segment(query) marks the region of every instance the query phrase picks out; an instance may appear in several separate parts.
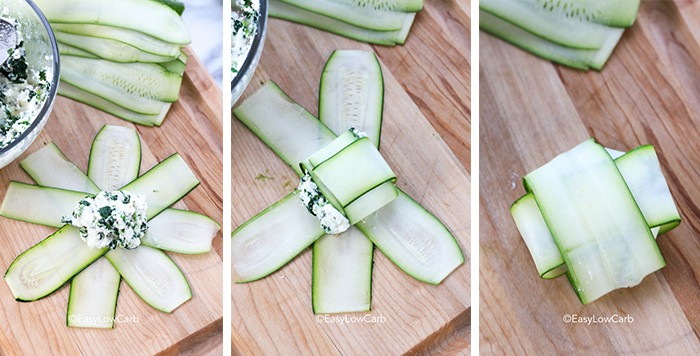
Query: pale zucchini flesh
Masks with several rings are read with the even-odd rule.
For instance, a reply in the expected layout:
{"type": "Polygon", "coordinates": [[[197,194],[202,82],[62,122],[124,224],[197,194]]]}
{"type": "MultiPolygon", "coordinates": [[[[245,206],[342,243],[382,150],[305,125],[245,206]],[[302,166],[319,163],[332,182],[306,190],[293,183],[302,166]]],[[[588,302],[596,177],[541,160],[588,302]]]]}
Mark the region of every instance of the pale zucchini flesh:
{"type": "Polygon", "coordinates": [[[174,58],[178,56],[180,52],[180,46],[175,44],[171,44],[139,32],[124,29],[101,25],[83,24],[56,23],[52,25],[52,29],[59,32],[85,36],[89,36],[95,38],[108,39],[122,42],[145,52],[160,56],[174,58]]]}
{"type": "Polygon", "coordinates": [[[464,263],[464,258],[459,245],[454,237],[446,227],[438,219],[405,193],[399,191],[398,198],[373,214],[355,225],[377,246],[381,252],[406,273],[416,279],[431,284],[440,284],[451,272],[464,263]]]}
{"type": "Polygon", "coordinates": [[[97,249],[88,247],[79,236],[78,230],[71,226],[66,225],[48,237],[21,254],[12,262],[5,275],[5,280],[16,300],[23,301],[32,301],[40,299],[56,291],[79,272],[103,255],[107,249],[97,249]]]}
{"type": "Polygon", "coordinates": [[[133,250],[120,249],[110,250],[105,256],[133,290],[138,294],[141,299],[154,308],[165,313],[170,313],[192,297],[190,286],[179,268],[168,255],[157,249],[146,246],[140,246],[133,250]]]}
{"type": "Polygon", "coordinates": [[[179,200],[197,186],[199,185],[199,181],[183,159],[179,154],[173,154],[132,182],[120,189],[133,194],[145,196],[147,205],[147,216],[149,220],[156,216],[161,212],[179,200]]]}
{"type": "Polygon", "coordinates": [[[567,47],[551,42],[527,31],[517,26],[480,9],[479,13],[480,17],[479,22],[480,28],[488,33],[500,38],[509,43],[548,60],[571,67],[583,70],[591,68],[601,71],[621,37],[624,29],[610,29],[607,34],[600,47],[595,49],[579,49],[567,47]]]}
{"type": "Polygon", "coordinates": [[[335,139],[336,135],[323,125],[319,125],[317,119],[285,94],[281,90],[274,82],[270,81],[232,110],[238,119],[260,138],[298,174],[303,174],[298,164],[335,139]],[[279,125],[281,118],[284,114],[284,125],[279,125]]]}
{"type": "Polygon", "coordinates": [[[65,224],[61,221],[63,217],[70,214],[80,201],[90,194],[62,189],[44,187],[12,181],[10,183],[0,208],[0,216],[13,219],[36,224],[53,227],[60,227],[65,224]]]}
{"type": "Polygon", "coordinates": [[[325,235],[316,241],[313,246],[313,282],[312,289],[313,311],[317,314],[344,313],[367,311],[371,309],[371,287],[374,245],[359,229],[352,227],[340,235],[325,235]]]}
{"type": "Polygon", "coordinates": [[[158,63],[165,62],[176,59],[178,55],[168,56],[158,55],[146,52],[130,45],[116,40],[79,35],[57,31],[54,32],[57,41],[85,51],[105,60],[113,62],[122,63],[142,62],[145,63],[158,63]]]}
{"type": "Polygon", "coordinates": [[[64,43],[57,42],[59,50],[59,54],[62,56],[64,55],[68,56],[72,56],[96,59],[100,58],[91,53],[64,43]]]}
{"type": "Polygon", "coordinates": [[[66,326],[88,328],[114,328],[115,315],[121,277],[107,259],[101,257],[74,277],[71,282],[67,313],[66,326]]]}
{"type": "Polygon", "coordinates": [[[209,252],[211,249],[213,239],[220,229],[220,225],[212,219],[204,215],[190,211],[179,210],[170,208],[165,210],[160,214],[149,221],[149,229],[145,235],[141,240],[142,245],[169,251],[185,254],[199,254],[209,252]]]}
{"type": "Polygon", "coordinates": [[[61,81],[91,93],[124,108],[138,113],[154,115],[160,114],[163,108],[163,102],[174,102],[178,99],[180,85],[182,78],[176,74],[169,72],[160,66],[154,64],[140,63],[112,63],[104,60],[66,56],[62,56],[61,81]]]}
{"type": "Polygon", "coordinates": [[[57,188],[81,192],[94,193],[100,192],[96,184],[91,180],[74,164],[65,157],[55,144],[49,143],[20,162],[22,169],[38,184],[42,186],[57,188]]]}
{"type": "Polygon", "coordinates": [[[355,50],[335,50],[324,67],[319,93],[319,119],[330,129],[337,133],[353,128],[357,129],[365,133],[378,148],[381,134],[384,88],[382,70],[376,55],[371,52],[355,50]]]}
{"type": "Polygon", "coordinates": [[[404,25],[406,14],[405,12],[382,10],[358,7],[351,4],[344,3],[331,0],[281,0],[285,3],[325,16],[356,26],[370,30],[381,31],[396,31],[401,30],[404,25]]]}
{"type": "Polygon", "coordinates": [[[186,25],[178,13],[169,7],[157,1],[129,0],[112,1],[108,0],[37,0],[36,3],[51,23],[88,24],[95,24],[127,29],[139,32],[173,44],[186,45],[192,41],[186,25]]]}
{"type": "Polygon", "coordinates": [[[479,4],[479,9],[489,13],[539,37],[565,47],[594,50],[602,47],[613,28],[604,25],[572,18],[563,17],[548,11],[531,0],[481,0],[479,4]]]}
{"type": "Polygon", "coordinates": [[[286,3],[279,0],[270,0],[269,5],[269,16],[294,22],[329,32],[359,41],[364,42],[389,46],[405,43],[415,18],[415,13],[406,13],[403,24],[400,30],[390,31],[379,31],[371,30],[357,26],[295,6],[286,3]]]}
{"type": "Polygon", "coordinates": [[[165,118],[171,107],[172,103],[159,102],[155,104],[160,107],[153,110],[160,110],[158,114],[142,114],[131,111],[93,94],[73,86],[65,81],[62,81],[58,88],[58,94],[96,108],[121,119],[145,126],[160,126],[165,118]]]}
{"type": "Polygon", "coordinates": [[[95,137],[92,144],[90,152],[90,157],[88,165],[88,177],[102,190],[114,191],[118,189],[132,181],[138,177],[141,161],[141,142],[137,131],[131,127],[109,125],[105,125],[100,130],[95,137]]]}
{"type": "Polygon", "coordinates": [[[236,283],[244,283],[254,281],[265,277],[274,272],[292,259],[324,234],[323,230],[317,218],[310,214],[300,200],[297,192],[292,192],[239,227],[232,233],[231,248],[232,253],[231,258],[233,269],[233,278],[236,283]]]}

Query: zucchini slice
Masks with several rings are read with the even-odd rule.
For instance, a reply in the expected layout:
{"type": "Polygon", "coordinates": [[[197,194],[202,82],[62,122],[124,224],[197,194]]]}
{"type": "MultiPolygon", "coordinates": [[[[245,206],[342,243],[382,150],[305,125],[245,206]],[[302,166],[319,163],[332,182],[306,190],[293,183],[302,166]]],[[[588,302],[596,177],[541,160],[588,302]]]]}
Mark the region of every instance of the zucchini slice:
{"type": "Polygon", "coordinates": [[[165,313],[170,313],[192,297],[190,286],[179,268],[168,255],[157,249],[146,246],[140,246],[134,250],[118,249],[110,250],[105,256],[133,290],[138,294],[141,299],[154,308],[165,313]]]}
{"type": "Polygon", "coordinates": [[[168,43],[139,32],[124,29],[101,25],[82,24],[56,23],[51,25],[54,31],[69,34],[87,36],[94,38],[118,41],[136,48],[141,51],[155,55],[172,58],[176,58],[180,53],[180,46],[175,44],[168,43]]]}
{"type": "Polygon", "coordinates": [[[312,297],[313,310],[315,314],[345,313],[367,311],[371,310],[371,292],[373,257],[374,246],[370,240],[359,230],[355,227],[351,227],[340,235],[325,235],[316,241],[313,246],[313,264],[312,297]]]}
{"type": "Polygon", "coordinates": [[[602,69],[609,58],[620,39],[623,33],[624,29],[611,29],[600,48],[591,50],[571,48],[556,44],[535,35],[513,24],[503,20],[487,12],[480,10],[479,12],[480,16],[479,23],[481,29],[509,43],[543,58],[551,61],[586,71],[589,67],[598,70],[602,69]]]}
{"type": "Polygon", "coordinates": [[[59,31],[54,31],[57,41],[92,54],[98,57],[112,62],[123,63],[141,62],[144,63],[160,63],[169,61],[177,58],[177,54],[169,56],[164,56],[150,53],[141,50],[128,44],[115,40],[61,32],[59,31]]]}
{"type": "Polygon", "coordinates": [[[83,90],[73,86],[65,81],[62,81],[58,88],[58,94],[96,108],[122,119],[145,126],[160,126],[165,118],[172,104],[163,102],[155,103],[161,108],[156,110],[160,110],[158,114],[140,114],[124,108],[89,92],[83,90]]]}
{"type": "Polygon", "coordinates": [[[220,229],[220,225],[212,219],[204,215],[195,212],[175,209],[170,208],[165,210],[149,222],[149,229],[141,241],[142,245],[169,251],[185,254],[201,254],[211,251],[212,241],[220,229]]]}
{"type": "Polygon", "coordinates": [[[70,225],[66,225],[48,237],[21,254],[13,261],[6,273],[4,278],[16,300],[21,301],[32,301],[40,299],[56,291],[78,273],[106,253],[106,249],[97,249],[88,247],[81,238],[78,230],[70,225]]]}
{"type": "Polygon", "coordinates": [[[136,31],[154,37],[166,42],[183,46],[192,42],[187,26],[180,16],[171,8],[158,1],[142,0],[122,0],[118,1],[102,0],[38,0],[35,1],[46,17],[52,23],[87,24],[93,24],[116,27],[136,31]]]}
{"type": "Polygon", "coordinates": [[[233,110],[235,116],[254,133],[260,138],[298,174],[303,175],[299,163],[300,163],[335,139],[336,135],[323,125],[310,113],[287,96],[274,82],[269,81],[233,110]]]}
{"type": "Polygon", "coordinates": [[[68,215],[82,199],[89,195],[85,193],[55,188],[44,187],[12,181],[9,185],[1,206],[0,207],[0,216],[26,222],[53,227],[63,227],[62,217],[68,215]]]}
{"type": "Polygon", "coordinates": [[[57,43],[59,50],[59,54],[62,56],[72,56],[86,58],[98,59],[99,57],[91,53],[64,43],[58,42],[57,43]]]}
{"type": "Polygon", "coordinates": [[[72,327],[95,328],[113,328],[115,319],[116,308],[121,277],[117,270],[104,258],[100,258],[74,277],[71,281],[66,320],[67,326],[72,327]]]}
{"type": "Polygon", "coordinates": [[[372,8],[364,7],[359,7],[355,5],[334,0],[281,0],[285,3],[325,16],[359,27],[370,30],[381,31],[398,31],[403,28],[407,16],[411,16],[410,13],[385,10],[376,10],[372,8]]]}
{"type": "Polygon", "coordinates": [[[376,31],[352,25],[333,18],[322,15],[285,3],[280,0],[269,0],[269,16],[301,24],[315,28],[359,41],[364,42],[389,46],[405,43],[413,23],[415,17],[415,13],[409,13],[405,15],[404,22],[400,30],[390,31],[376,31]]]}
{"type": "Polygon", "coordinates": [[[141,163],[141,143],[138,133],[134,128],[121,126],[105,125],[100,130],[95,137],[91,147],[88,166],[88,175],[91,181],[95,183],[102,190],[116,190],[127,184],[137,178],[141,163]]]}
{"type": "Polygon", "coordinates": [[[551,279],[556,278],[566,273],[567,269],[561,254],[541,214],[533,195],[527,194],[520,198],[512,205],[510,210],[517,227],[535,263],[537,269],[541,278],[546,279],[551,279]]]}
{"type": "Polygon", "coordinates": [[[319,119],[330,129],[338,135],[351,128],[364,132],[377,148],[380,143],[384,97],[384,87],[383,76],[380,64],[374,53],[360,50],[337,50],[332,53],[325,66],[322,74],[319,92],[319,119]]]}
{"type": "Polygon", "coordinates": [[[601,48],[606,41],[617,29],[577,18],[561,16],[551,12],[545,7],[537,4],[535,0],[481,0],[479,4],[479,9],[489,13],[524,30],[544,39],[565,47],[594,50],[601,48]]]}
{"type": "Polygon", "coordinates": [[[395,264],[406,273],[416,279],[431,284],[439,284],[453,271],[465,262],[460,247],[455,238],[441,221],[406,194],[399,190],[398,198],[362,221],[358,222],[356,226],[395,264]]]}
{"type": "Polygon", "coordinates": [[[20,162],[21,168],[38,184],[42,186],[57,188],[81,192],[94,193],[100,192],[98,186],[91,180],[74,164],[67,159],[54,143],[49,143],[20,162]]]}
{"type": "MultiPolygon", "coordinates": [[[[331,55],[324,68],[319,89],[319,120],[336,134],[340,134],[344,131],[353,128],[365,133],[370,141],[379,149],[383,109],[383,78],[380,65],[375,55],[369,52],[359,51],[337,50],[331,55]]],[[[314,312],[322,314],[368,311],[371,309],[371,292],[374,245],[360,230],[353,226],[340,236],[325,235],[315,242],[313,248],[313,272],[312,301],[314,312]]]]}
{"type": "Polygon", "coordinates": [[[301,202],[296,190],[260,213],[239,227],[232,233],[231,256],[234,282],[239,283],[251,282],[267,276],[283,266],[324,234],[317,218],[310,214],[301,202]]]}
{"type": "Polygon", "coordinates": [[[647,222],[648,226],[660,228],[659,234],[663,234],[671,230],[680,224],[681,218],[663,173],[654,146],[646,145],[637,148],[616,159],[615,161],[619,169],[647,222]]]}
{"type": "Polygon", "coordinates": [[[605,149],[592,140],[588,140],[569,151],[558,156],[542,167],[525,176],[524,183],[533,194],[544,219],[567,265],[569,279],[583,304],[587,304],[615,289],[637,285],[647,275],[665,266],[665,262],[645,220],[616,165],[605,149]]]}
{"type": "Polygon", "coordinates": [[[173,102],[177,100],[180,88],[182,77],[172,73],[155,64],[139,63],[114,63],[102,60],[67,56],[62,56],[61,61],[62,66],[61,80],[83,90],[87,91],[114,103],[124,108],[138,113],[155,115],[161,113],[163,106],[162,102],[173,102]]]}

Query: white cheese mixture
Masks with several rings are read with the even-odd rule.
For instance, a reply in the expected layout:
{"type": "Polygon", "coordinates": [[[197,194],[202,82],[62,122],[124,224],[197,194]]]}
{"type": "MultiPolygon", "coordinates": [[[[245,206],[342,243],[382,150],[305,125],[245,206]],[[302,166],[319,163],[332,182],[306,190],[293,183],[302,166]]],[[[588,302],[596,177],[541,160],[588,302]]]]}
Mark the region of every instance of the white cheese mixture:
{"type": "Polygon", "coordinates": [[[306,174],[301,179],[298,187],[300,200],[310,213],[318,218],[325,233],[336,235],[345,231],[350,227],[349,220],[340,212],[331,205],[319,190],[310,175],[306,174]]]}
{"type": "Polygon", "coordinates": [[[26,130],[36,118],[48,96],[51,83],[47,80],[50,69],[46,68],[31,68],[27,63],[21,27],[19,23],[11,19],[2,17],[17,27],[18,45],[14,48],[9,50],[10,56],[6,62],[0,67],[0,149],[5,147],[26,130]]]}
{"type": "Polygon", "coordinates": [[[232,0],[232,9],[231,16],[232,22],[231,57],[231,71],[234,79],[240,70],[250,50],[258,28],[258,22],[260,5],[259,0],[232,0]]]}
{"type": "Polygon", "coordinates": [[[120,247],[127,249],[134,249],[140,246],[141,239],[148,229],[146,214],[147,206],[144,196],[131,194],[125,191],[102,191],[94,197],[87,197],[81,200],[70,216],[63,217],[63,222],[74,226],[79,229],[81,237],[88,246],[96,248],[108,248],[113,249],[120,247]]]}

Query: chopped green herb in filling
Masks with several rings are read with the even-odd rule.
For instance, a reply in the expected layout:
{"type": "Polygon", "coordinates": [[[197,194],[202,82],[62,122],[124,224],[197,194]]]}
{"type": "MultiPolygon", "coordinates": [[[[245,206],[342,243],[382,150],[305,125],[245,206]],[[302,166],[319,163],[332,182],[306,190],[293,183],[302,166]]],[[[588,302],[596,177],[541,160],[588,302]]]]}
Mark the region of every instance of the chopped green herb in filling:
{"type": "Polygon", "coordinates": [[[46,68],[37,70],[28,66],[24,43],[22,39],[21,25],[12,19],[3,19],[15,25],[19,40],[16,47],[8,50],[10,55],[6,62],[0,67],[0,149],[6,147],[27,129],[38,115],[48,95],[51,85],[47,79],[48,75],[46,68]]]}
{"type": "Polygon", "coordinates": [[[349,220],[340,212],[332,206],[319,190],[310,175],[307,174],[302,177],[298,188],[299,192],[299,197],[304,205],[310,213],[318,218],[325,233],[337,235],[345,231],[350,227],[349,220]]]}
{"type": "Polygon", "coordinates": [[[258,27],[259,11],[260,5],[258,0],[233,0],[231,16],[232,21],[231,64],[231,70],[234,77],[239,72],[251,48],[253,40],[257,32],[258,27]]]}
{"type": "Polygon", "coordinates": [[[131,194],[124,191],[102,191],[94,197],[87,197],[81,200],[70,216],[64,217],[62,221],[79,229],[81,238],[85,241],[88,246],[96,248],[108,248],[113,249],[120,247],[127,249],[134,249],[140,246],[141,239],[148,229],[146,214],[147,206],[144,196],[131,194]]]}

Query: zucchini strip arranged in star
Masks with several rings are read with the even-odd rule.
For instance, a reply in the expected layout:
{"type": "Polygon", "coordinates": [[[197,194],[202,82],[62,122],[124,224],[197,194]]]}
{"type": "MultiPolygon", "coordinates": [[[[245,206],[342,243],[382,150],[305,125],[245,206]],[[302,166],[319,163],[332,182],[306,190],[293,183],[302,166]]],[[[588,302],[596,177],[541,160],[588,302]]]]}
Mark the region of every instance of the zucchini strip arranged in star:
{"type": "Polygon", "coordinates": [[[86,104],[128,121],[146,126],[160,126],[171,106],[178,98],[187,57],[182,52],[182,48],[191,42],[189,31],[181,17],[185,5],[175,0],[128,0],[122,1],[92,0],[37,0],[38,5],[49,20],[58,43],[61,56],[61,83],[58,94],[86,104]]]}
{"type": "Polygon", "coordinates": [[[141,158],[141,144],[136,130],[132,128],[105,125],[97,134],[91,148],[87,175],[65,157],[55,145],[49,144],[27,157],[19,164],[40,186],[12,182],[0,209],[0,215],[23,221],[35,222],[43,225],[61,227],[58,232],[18,256],[7,271],[5,279],[17,300],[30,301],[39,299],[58,289],[67,281],[71,280],[67,317],[67,325],[73,327],[113,328],[117,297],[121,277],[147,303],[156,309],[169,313],[191,298],[190,287],[181,271],[163,250],[188,254],[206,253],[210,250],[212,240],[219,231],[219,225],[210,218],[194,212],[168,208],[200,183],[179,155],[173,155],[139,177],[141,158]],[[112,250],[89,247],[81,239],[75,227],[63,224],[60,214],[67,215],[82,197],[94,195],[102,190],[118,190],[145,196],[148,206],[149,229],[141,240],[142,245],[133,250],[119,248],[112,250]],[[58,209],[68,209],[59,214],[58,209]]]}
{"type": "Polygon", "coordinates": [[[560,64],[583,70],[592,69],[601,70],[619,41],[625,28],[632,26],[636,18],[640,0],[587,1],[583,0],[483,0],[479,2],[480,29],[534,54],[560,64]]]}
{"type": "Polygon", "coordinates": [[[368,2],[363,0],[269,0],[269,16],[298,23],[359,41],[389,46],[404,44],[411,28],[416,15],[423,7],[423,0],[381,0],[368,2]]]}
{"type": "Polygon", "coordinates": [[[544,166],[525,176],[524,181],[527,193],[511,205],[511,214],[542,279],[552,279],[566,274],[583,304],[589,303],[615,289],[637,285],[647,275],[666,266],[654,238],[678,226],[681,219],[663,174],[654,147],[648,144],[625,153],[605,149],[591,139],[558,156],[544,166]]]}
{"type": "Polygon", "coordinates": [[[371,281],[373,244],[399,267],[414,278],[437,285],[465,260],[454,237],[440,221],[395,186],[391,175],[369,147],[378,147],[381,130],[383,99],[383,84],[380,66],[374,54],[358,51],[336,51],[328,61],[322,79],[319,102],[320,121],[284,94],[276,84],[269,82],[234,109],[234,115],[274,151],[305,180],[310,166],[333,167],[319,176],[312,171],[311,176],[321,192],[333,192],[322,195],[354,225],[341,234],[325,235],[322,221],[313,216],[299,199],[306,193],[304,189],[295,191],[237,228],[232,235],[232,257],[234,280],[238,283],[250,282],[270,275],[314,242],[313,304],[315,313],[337,313],[369,310],[371,306],[371,281]],[[359,174],[359,182],[373,182],[359,191],[364,193],[358,197],[357,190],[341,184],[352,174],[359,174]],[[352,152],[354,165],[344,161],[346,149],[362,144],[363,154],[352,152]],[[348,201],[361,203],[356,211],[359,216],[347,213],[348,201]],[[329,176],[333,181],[329,185],[325,183],[329,176]],[[375,194],[365,194],[370,187],[375,194]]]}

